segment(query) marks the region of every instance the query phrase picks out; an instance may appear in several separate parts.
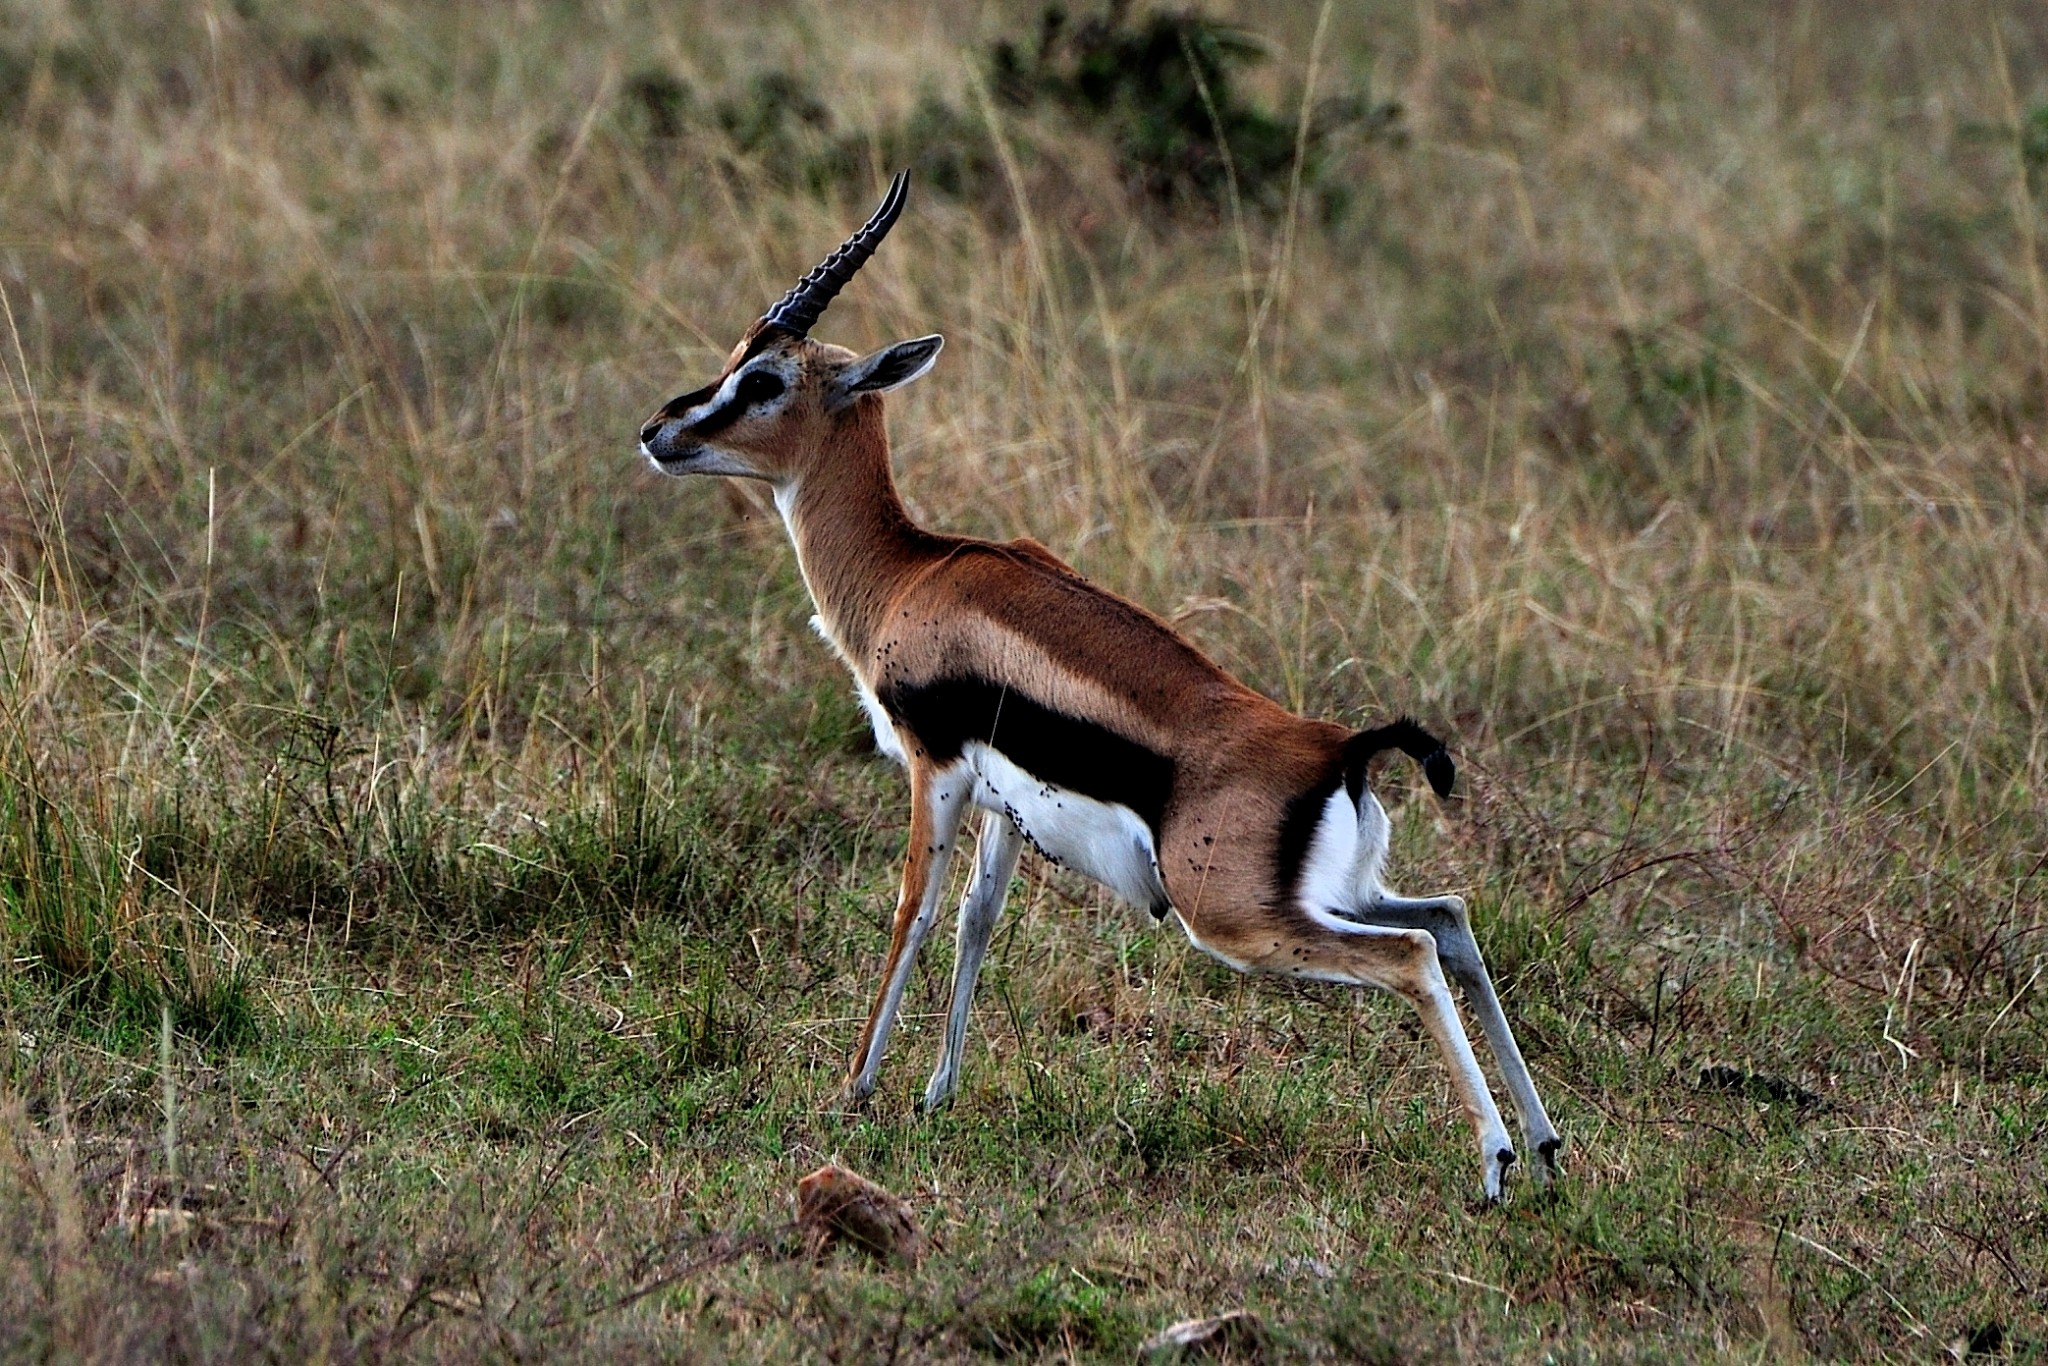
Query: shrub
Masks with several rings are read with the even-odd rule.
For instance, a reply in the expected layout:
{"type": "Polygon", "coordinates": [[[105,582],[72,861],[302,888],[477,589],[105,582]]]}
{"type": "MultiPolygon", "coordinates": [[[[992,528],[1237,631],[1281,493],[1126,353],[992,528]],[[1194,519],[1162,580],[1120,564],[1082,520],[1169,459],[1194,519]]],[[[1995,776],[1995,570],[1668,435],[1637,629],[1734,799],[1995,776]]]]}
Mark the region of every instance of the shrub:
{"type": "MultiPolygon", "coordinates": [[[[1267,59],[1267,47],[1252,31],[1184,10],[1134,15],[1128,0],[1113,0],[1104,15],[1073,23],[1057,4],[1044,10],[1033,43],[998,40],[983,55],[990,86],[1001,103],[1018,112],[1045,110],[1068,119],[1081,134],[1105,144],[1131,190],[1159,206],[1221,206],[1234,186],[1242,202],[1275,210],[1284,205],[1299,156],[1302,184],[1318,191],[1327,217],[1340,210],[1345,196],[1326,174],[1345,139],[1401,142],[1401,105],[1355,92],[1319,100],[1306,122],[1252,104],[1237,87],[1239,74],[1267,59]]],[[[730,147],[778,181],[820,191],[865,180],[876,153],[889,167],[909,167],[922,183],[958,199],[1004,194],[999,158],[985,119],[927,91],[904,120],[877,129],[838,129],[829,107],[803,78],[781,70],[758,73],[737,93],[718,100],[702,115],[689,85],[669,73],[649,69],[629,80],[622,95],[621,120],[655,148],[694,127],[722,134],[730,147]]]]}
{"type": "Polygon", "coordinates": [[[1111,142],[1128,183],[1155,201],[1224,200],[1232,178],[1246,201],[1275,207],[1283,200],[1299,148],[1303,183],[1319,180],[1338,133],[1354,129],[1369,137],[1400,138],[1400,105],[1344,95],[1317,102],[1305,129],[1246,100],[1235,86],[1237,74],[1266,60],[1268,50],[1252,32],[1187,11],[1159,12],[1134,19],[1128,0],[1113,0],[1104,16],[1070,25],[1064,9],[1050,5],[1042,14],[1036,49],[1029,57],[1008,40],[994,44],[989,53],[990,78],[1000,98],[1020,109],[1048,100],[1068,110],[1081,125],[1111,142]]]}

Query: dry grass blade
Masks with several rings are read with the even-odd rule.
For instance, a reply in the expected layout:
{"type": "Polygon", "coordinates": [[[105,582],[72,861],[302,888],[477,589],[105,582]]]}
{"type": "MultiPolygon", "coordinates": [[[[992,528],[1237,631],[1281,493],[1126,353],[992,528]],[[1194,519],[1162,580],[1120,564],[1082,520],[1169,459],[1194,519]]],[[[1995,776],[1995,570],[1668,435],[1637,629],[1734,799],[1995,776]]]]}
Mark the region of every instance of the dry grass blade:
{"type": "Polygon", "coordinates": [[[0,1358],[1129,1360],[1163,1323],[1223,1303],[1259,1316],[1273,1360],[1755,1357],[1896,1360],[1902,1343],[2025,1360],[2048,1349],[2048,1227],[2037,1192],[2048,1092],[2048,257],[2048,11],[2020,4],[1349,6],[871,6],[863,23],[631,0],[607,7],[96,6],[53,0],[0,18],[0,1358]],[[993,947],[962,1093],[940,1116],[909,1109],[944,1006],[942,971],[911,982],[895,1062],[866,1113],[832,1100],[874,971],[904,825],[901,781],[875,757],[766,500],[656,483],[631,451],[645,414],[714,373],[731,339],[907,168],[911,210],[820,327],[850,347],[943,331],[942,363],[889,409],[901,486],[926,524],[1041,540],[1097,581],[1167,614],[1234,673],[1300,709],[1358,725],[1409,712],[1451,737],[1467,786],[1443,813],[1387,775],[1403,876],[1460,890],[1569,1153],[1556,1191],[1473,1212],[1440,1074],[1385,1001],[1238,979],[1029,857],[993,947]],[[921,1260],[781,1257],[792,1185],[831,1155],[917,1204],[875,1203],[873,1237],[921,1224],[921,1260]]]}

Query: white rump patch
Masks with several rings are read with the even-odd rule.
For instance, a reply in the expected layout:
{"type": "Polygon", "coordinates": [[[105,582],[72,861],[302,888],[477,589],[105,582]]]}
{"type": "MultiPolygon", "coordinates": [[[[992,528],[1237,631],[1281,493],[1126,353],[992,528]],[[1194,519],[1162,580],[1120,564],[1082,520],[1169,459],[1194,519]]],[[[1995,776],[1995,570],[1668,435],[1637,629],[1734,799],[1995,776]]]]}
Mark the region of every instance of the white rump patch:
{"type": "Polygon", "coordinates": [[[1355,807],[1346,789],[1340,785],[1326,801],[1300,871],[1297,903],[1302,911],[1324,927],[1356,933],[1359,923],[1345,918],[1345,914],[1377,899],[1382,890],[1379,880],[1388,851],[1390,824],[1382,805],[1368,787],[1355,807]]]}
{"type": "Polygon", "coordinates": [[[1133,906],[1158,914],[1170,906],[1150,828],[1134,811],[1123,805],[1103,802],[1042,781],[985,743],[970,742],[962,755],[976,778],[972,800],[981,807],[1006,814],[1032,846],[1054,862],[1096,880],[1133,906]]]}

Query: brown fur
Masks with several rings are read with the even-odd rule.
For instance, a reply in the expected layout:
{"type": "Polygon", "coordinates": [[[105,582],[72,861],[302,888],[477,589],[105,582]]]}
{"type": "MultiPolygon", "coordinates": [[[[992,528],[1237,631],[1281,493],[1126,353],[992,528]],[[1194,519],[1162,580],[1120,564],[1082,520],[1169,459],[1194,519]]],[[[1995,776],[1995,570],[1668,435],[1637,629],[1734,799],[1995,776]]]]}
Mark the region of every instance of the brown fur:
{"type": "MultiPolygon", "coordinates": [[[[1161,866],[1176,909],[1198,941],[1241,960],[1277,916],[1294,936],[1307,928],[1297,910],[1274,904],[1273,839],[1216,839],[1238,830],[1274,831],[1289,800],[1322,780],[1339,764],[1349,729],[1297,716],[1231,677],[1161,618],[1089,582],[1036,540],[994,542],[925,531],[911,520],[892,479],[881,397],[868,394],[834,421],[814,402],[779,423],[781,441],[757,453],[799,479],[789,523],[806,583],[831,640],[870,690],[966,671],[1002,681],[1051,708],[1096,720],[1173,759],[1183,776],[1162,831],[1161,866]],[[791,419],[813,428],[804,439],[788,440],[791,419]]],[[[772,341],[804,355],[807,367],[845,362],[849,354],[808,340],[772,341]]],[[[752,331],[734,351],[725,374],[759,351],[752,331]]],[[[747,450],[734,430],[720,442],[747,450]]]]}
{"type": "MultiPolygon", "coordinates": [[[[762,334],[758,325],[734,351],[720,382],[670,405],[656,420],[679,419],[737,368],[763,353],[796,362],[802,377],[774,418],[746,416],[718,434],[715,443],[774,484],[825,632],[870,693],[947,677],[979,676],[1070,716],[1083,717],[1173,760],[1175,779],[1159,832],[1158,863],[1173,909],[1193,941],[1239,967],[1369,984],[1398,992],[1415,1004],[1452,1066],[1462,1101],[1485,1142],[1500,1124],[1448,995],[1431,934],[1397,927],[1349,933],[1326,926],[1278,896],[1277,835],[1291,802],[1341,771],[1347,728],[1296,716],[1232,678],[1161,618],[1088,582],[1037,541],[994,542],[930,532],[914,524],[895,490],[880,395],[863,394],[833,413],[822,396],[853,355],[806,339],[762,334]]],[[[939,770],[915,736],[900,729],[913,794],[908,854],[880,992],[855,1056],[856,1076],[888,1023],[890,986],[924,932],[912,923],[935,908],[961,817],[933,802],[939,770]]],[[[1514,1155],[1505,1149],[1486,1158],[1503,1167],[1514,1155]]]]}

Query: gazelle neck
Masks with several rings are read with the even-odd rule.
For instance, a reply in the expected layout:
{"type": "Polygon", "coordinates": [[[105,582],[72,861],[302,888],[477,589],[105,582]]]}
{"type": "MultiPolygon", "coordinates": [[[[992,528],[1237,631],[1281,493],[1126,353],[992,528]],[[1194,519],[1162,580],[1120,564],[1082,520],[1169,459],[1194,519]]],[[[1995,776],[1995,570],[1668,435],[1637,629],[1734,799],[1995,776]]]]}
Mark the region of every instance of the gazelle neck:
{"type": "Polygon", "coordinates": [[[775,486],[774,498],[796,550],[801,572],[823,625],[839,648],[851,658],[864,654],[896,589],[911,574],[935,557],[934,537],[915,525],[896,490],[890,469],[888,444],[877,400],[836,433],[834,446],[806,462],[803,472],[775,486]]]}

